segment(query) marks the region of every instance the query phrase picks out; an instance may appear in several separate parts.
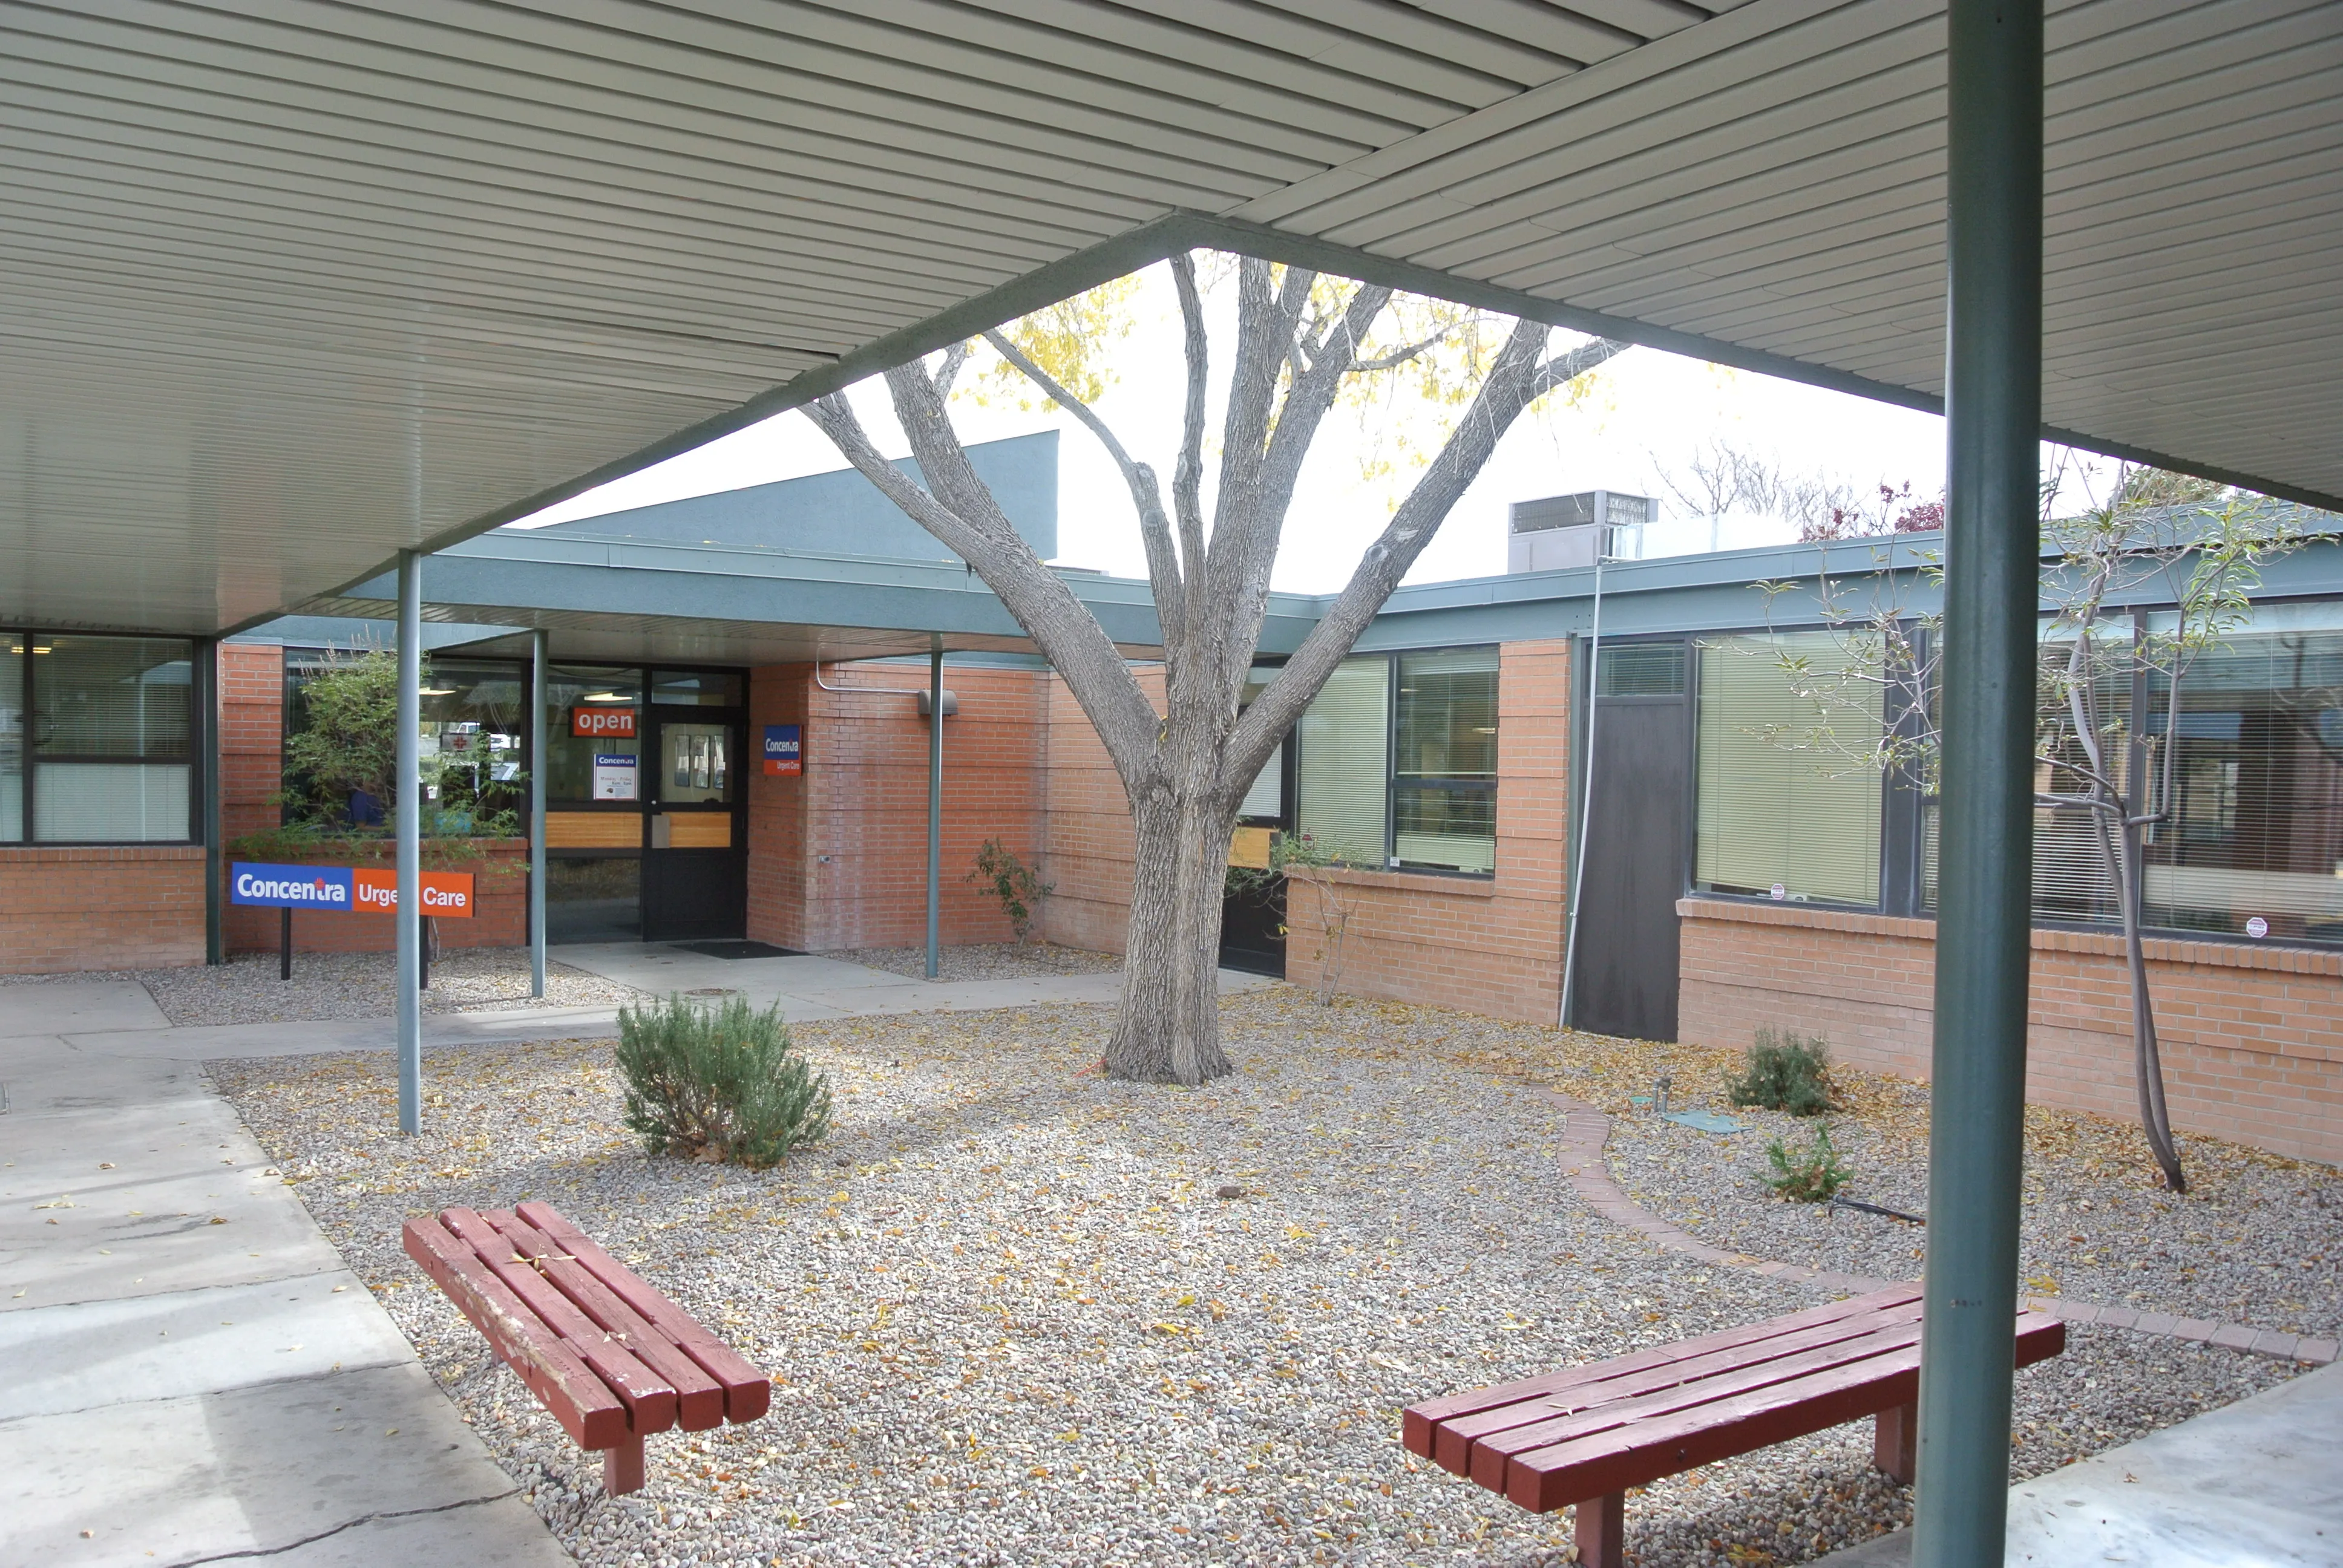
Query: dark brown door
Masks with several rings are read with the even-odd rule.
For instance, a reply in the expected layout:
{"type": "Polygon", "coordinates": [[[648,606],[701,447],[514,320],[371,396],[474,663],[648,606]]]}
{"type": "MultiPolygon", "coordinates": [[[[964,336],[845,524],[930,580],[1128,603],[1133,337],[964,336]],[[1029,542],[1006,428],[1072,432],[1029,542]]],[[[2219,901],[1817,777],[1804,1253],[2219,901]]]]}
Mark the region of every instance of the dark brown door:
{"type": "Polygon", "coordinates": [[[1605,685],[1628,684],[1631,689],[1674,684],[1675,691],[1640,689],[1633,695],[1604,695],[1595,700],[1590,825],[1581,894],[1573,1024],[1586,1030],[1644,1040],[1676,1039],[1680,922],[1674,908],[1685,887],[1693,737],[1679,643],[1673,681],[1665,678],[1668,661],[1646,660],[1634,681],[1615,682],[1610,672],[1612,648],[1604,648],[1605,685]]]}

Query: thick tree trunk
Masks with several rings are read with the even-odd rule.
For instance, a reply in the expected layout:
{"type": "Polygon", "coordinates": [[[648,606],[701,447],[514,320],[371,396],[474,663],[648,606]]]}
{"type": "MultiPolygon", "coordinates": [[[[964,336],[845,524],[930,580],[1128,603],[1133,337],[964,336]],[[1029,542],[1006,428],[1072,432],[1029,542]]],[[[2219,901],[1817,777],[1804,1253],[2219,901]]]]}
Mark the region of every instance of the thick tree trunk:
{"type": "Polygon", "coordinates": [[[1229,806],[1206,795],[1178,796],[1168,790],[1147,795],[1134,808],[1135,859],[1121,1011],[1105,1055],[1108,1075],[1131,1081],[1195,1085],[1233,1070],[1220,1043],[1217,976],[1228,845],[1234,820],[1229,806]]]}

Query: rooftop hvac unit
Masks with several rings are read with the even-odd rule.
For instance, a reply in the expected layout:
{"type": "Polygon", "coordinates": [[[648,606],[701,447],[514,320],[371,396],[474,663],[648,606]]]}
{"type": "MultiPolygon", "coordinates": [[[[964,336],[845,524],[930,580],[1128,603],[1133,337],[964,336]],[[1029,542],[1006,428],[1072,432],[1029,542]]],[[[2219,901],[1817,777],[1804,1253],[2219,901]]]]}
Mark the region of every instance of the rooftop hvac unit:
{"type": "Polygon", "coordinates": [[[1651,498],[1602,489],[1512,504],[1510,510],[1508,573],[1519,573],[1593,566],[1598,554],[1614,558],[1623,553],[1623,533],[1640,529],[1654,518],[1654,507],[1651,498]]]}

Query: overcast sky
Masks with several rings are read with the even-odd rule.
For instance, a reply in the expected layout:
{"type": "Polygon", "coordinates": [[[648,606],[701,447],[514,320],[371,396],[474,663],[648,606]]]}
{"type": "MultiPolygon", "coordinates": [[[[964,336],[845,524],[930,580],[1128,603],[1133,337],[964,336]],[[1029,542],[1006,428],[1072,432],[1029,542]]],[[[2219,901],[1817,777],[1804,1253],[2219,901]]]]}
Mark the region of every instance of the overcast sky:
{"type": "MultiPolygon", "coordinates": [[[[1934,498],[1943,488],[1944,439],[1940,417],[1638,347],[1607,363],[1595,391],[1581,404],[1525,416],[1513,427],[1409,579],[1429,582],[1504,571],[1506,506],[1514,501],[1600,487],[1664,498],[1656,469],[1684,470],[1699,449],[1718,438],[1763,454],[1791,473],[1817,474],[1867,487],[1882,481],[1934,498]]],[[[1320,433],[1286,529],[1274,583],[1295,592],[1338,589],[1413,474],[1372,482],[1361,479],[1362,461],[1376,437],[1375,421],[1417,417],[1403,406],[1366,417],[1338,409],[1320,433]]],[[[1055,427],[1061,437],[1060,562],[1138,577],[1146,569],[1126,488],[1092,435],[1052,407],[1026,410],[955,398],[954,417],[964,439],[975,442],[1055,427]]],[[[835,449],[799,413],[789,413],[568,501],[523,525],[559,521],[846,467],[835,449]]],[[[1168,292],[1151,277],[1136,303],[1137,326],[1115,356],[1122,374],[1098,407],[1126,444],[1169,478],[1182,372],[1168,292]]],[[[907,451],[876,382],[857,388],[855,402],[874,438],[891,455],[907,451]]],[[[1778,521],[1732,518],[1720,529],[1725,548],[1792,538],[1778,521]]],[[[1674,549],[1705,538],[1704,527],[1674,529],[1674,549]]],[[[1663,515],[1683,513],[1663,499],[1663,515]]]]}

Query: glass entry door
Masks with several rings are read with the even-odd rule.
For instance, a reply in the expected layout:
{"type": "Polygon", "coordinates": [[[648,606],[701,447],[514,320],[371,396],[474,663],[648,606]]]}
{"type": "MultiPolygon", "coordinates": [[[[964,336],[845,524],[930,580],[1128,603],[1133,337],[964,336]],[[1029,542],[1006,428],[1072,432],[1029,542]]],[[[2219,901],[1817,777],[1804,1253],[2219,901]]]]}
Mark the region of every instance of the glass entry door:
{"type": "Polygon", "coordinates": [[[745,726],[736,714],[709,712],[705,707],[680,710],[663,709],[655,694],[646,757],[654,760],[649,802],[649,821],[642,888],[644,940],[653,941],[745,936],[746,886],[745,821],[740,809],[745,791],[739,770],[745,726]]]}

